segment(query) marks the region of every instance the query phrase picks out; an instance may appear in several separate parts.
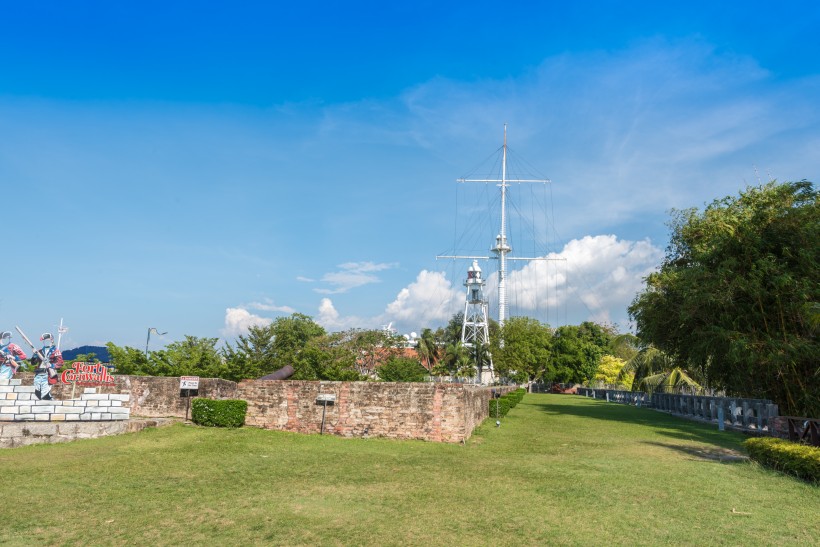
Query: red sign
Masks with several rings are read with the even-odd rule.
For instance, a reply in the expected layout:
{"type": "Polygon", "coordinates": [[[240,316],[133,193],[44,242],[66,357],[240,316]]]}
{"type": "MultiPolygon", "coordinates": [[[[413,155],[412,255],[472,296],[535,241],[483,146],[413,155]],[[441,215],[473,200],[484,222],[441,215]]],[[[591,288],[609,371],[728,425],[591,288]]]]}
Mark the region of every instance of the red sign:
{"type": "Polygon", "coordinates": [[[107,368],[102,363],[91,364],[83,362],[75,362],[72,369],[64,370],[61,374],[61,382],[65,384],[71,384],[75,383],[82,386],[90,386],[115,385],[116,381],[110,374],[107,368]]]}

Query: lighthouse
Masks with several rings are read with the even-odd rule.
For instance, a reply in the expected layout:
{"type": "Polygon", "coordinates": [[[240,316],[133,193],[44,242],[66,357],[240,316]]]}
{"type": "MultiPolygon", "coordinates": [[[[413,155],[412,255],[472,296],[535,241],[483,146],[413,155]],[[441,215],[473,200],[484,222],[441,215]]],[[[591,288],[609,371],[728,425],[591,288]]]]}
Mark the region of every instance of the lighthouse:
{"type": "Polygon", "coordinates": [[[472,265],[468,268],[467,277],[464,283],[466,290],[466,296],[461,341],[462,345],[470,351],[472,357],[476,359],[477,371],[476,382],[482,384],[490,384],[493,380],[493,372],[492,361],[489,349],[488,306],[484,294],[485,281],[482,276],[482,271],[478,264],[477,260],[473,260],[472,265]],[[476,350],[483,350],[483,354],[476,350]]]}

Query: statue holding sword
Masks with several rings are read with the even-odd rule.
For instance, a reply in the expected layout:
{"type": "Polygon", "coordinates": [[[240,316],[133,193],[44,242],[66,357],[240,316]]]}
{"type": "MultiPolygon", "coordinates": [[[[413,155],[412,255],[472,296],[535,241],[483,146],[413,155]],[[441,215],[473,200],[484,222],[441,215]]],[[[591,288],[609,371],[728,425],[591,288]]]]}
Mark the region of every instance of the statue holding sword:
{"type": "Polygon", "coordinates": [[[33,385],[35,389],[35,395],[38,399],[45,400],[51,400],[51,386],[57,383],[57,370],[64,362],[60,351],[55,345],[52,333],[45,333],[39,338],[42,343],[42,347],[39,351],[32,343],[19,327],[15,327],[34,352],[31,359],[32,365],[35,366],[33,385]]]}

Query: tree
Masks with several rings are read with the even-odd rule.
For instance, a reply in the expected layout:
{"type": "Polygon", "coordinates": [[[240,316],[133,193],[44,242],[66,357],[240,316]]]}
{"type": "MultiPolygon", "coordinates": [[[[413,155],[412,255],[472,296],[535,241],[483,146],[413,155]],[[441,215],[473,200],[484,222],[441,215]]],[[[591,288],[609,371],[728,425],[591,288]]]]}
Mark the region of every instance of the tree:
{"type": "Polygon", "coordinates": [[[380,363],[400,354],[404,345],[404,338],[385,330],[371,329],[373,330],[351,329],[337,334],[338,344],[345,346],[355,355],[357,371],[361,374],[372,374],[380,363]]]}
{"type": "Polygon", "coordinates": [[[364,379],[357,370],[356,357],[355,352],[341,342],[344,333],[336,333],[332,334],[311,338],[304,347],[294,355],[293,366],[295,370],[292,380],[358,381],[364,379]]]}
{"type": "Polygon", "coordinates": [[[222,351],[227,367],[227,379],[235,381],[260,378],[277,370],[275,360],[273,324],[264,326],[250,326],[247,335],[240,335],[236,342],[236,347],[227,342],[222,351]]]}
{"type": "Polygon", "coordinates": [[[171,343],[165,349],[151,352],[147,357],[141,350],[130,347],[119,347],[111,342],[107,343],[110,357],[115,370],[119,374],[163,376],[171,376],[194,375],[215,378],[222,378],[226,376],[227,368],[224,361],[219,353],[215,348],[218,338],[200,338],[193,336],[186,336],[184,340],[171,343]]]}
{"type": "Polygon", "coordinates": [[[310,316],[294,312],[290,317],[278,317],[270,326],[273,337],[271,352],[274,370],[293,363],[299,354],[307,345],[309,341],[315,338],[326,335],[326,331],[319,325],[314,322],[310,316]]]}
{"type": "Polygon", "coordinates": [[[392,357],[378,368],[377,373],[381,381],[390,382],[424,382],[427,375],[427,371],[418,360],[406,357],[392,357]]]}
{"type": "Polygon", "coordinates": [[[424,328],[418,341],[417,350],[419,356],[427,370],[432,370],[434,364],[438,361],[440,350],[439,344],[433,331],[429,328],[424,328]]]}
{"type": "Polygon", "coordinates": [[[434,369],[434,374],[445,376],[460,376],[460,370],[464,368],[465,362],[470,359],[466,356],[466,350],[460,341],[454,341],[446,346],[443,356],[439,363],[434,369]]]}
{"type": "Polygon", "coordinates": [[[577,326],[567,325],[557,328],[553,340],[553,361],[555,369],[554,380],[565,383],[583,383],[592,379],[598,367],[601,358],[607,351],[613,336],[612,330],[592,322],[585,322],[577,326]]]}
{"type": "Polygon", "coordinates": [[[121,347],[117,346],[111,342],[106,343],[111,361],[117,374],[130,375],[152,375],[151,368],[147,355],[141,350],[129,346],[121,347]]]}
{"type": "Polygon", "coordinates": [[[604,355],[601,359],[592,381],[609,386],[618,385],[623,385],[629,389],[632,383],[632,378],[627,374],[623,376],[622,381],[619,380],[619,375],[626,362],[622,359],[611,355],[604,355]]]}
{"type": "Polygon", "coordinates": [[[150,365],[151,375],[162,376],[176,376],[191,375],[212,378],[223,378],[227,372],[225,364],[216,348],[217,338],[202,338],[186,335],[184,340],[171,343],[165,349],[151,352],[149,361],[150,365]]]}
{"type": "Polygon", "coordinates": [[[507,320],[502,328],[500,337],[503,341],[503,347],[498,339],[494,340],[492,351],[495,370],[500,377],[505,377],[520,382],[539,379],[552,380],[554,371],[551,365],[552,331],[548,325],[541,324],[538,320],[526,317],[512,317],[507,320]]]}
{"type": "Polygon", "coordinates": [[[820,369],[817,365],[818,345],[818,308],[820,285],[817,281],[820,258],[820,209],[812,182],[767,183],[713,202],[702,213],[694,209],[672,212],[670,245],[659,271],[647,276],[645,289],[634,299],[628,311],[637,325],[637,335],[673,357],[711,386],[741,396],[773,399],[786,414],[820,417],[820,369]]]}

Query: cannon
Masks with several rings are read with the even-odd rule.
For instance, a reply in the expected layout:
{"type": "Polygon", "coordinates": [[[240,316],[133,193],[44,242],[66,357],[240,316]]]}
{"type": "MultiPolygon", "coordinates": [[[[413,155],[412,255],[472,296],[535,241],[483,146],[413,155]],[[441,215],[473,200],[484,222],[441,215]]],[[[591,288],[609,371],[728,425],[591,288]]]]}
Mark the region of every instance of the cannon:
{"type": "Polygon", "coordinates": [[[295,373],[294,369],[291,365],[287,365],[269,374],[259,378],[259,380],[285,380],[291,377],[295,373]]]}

